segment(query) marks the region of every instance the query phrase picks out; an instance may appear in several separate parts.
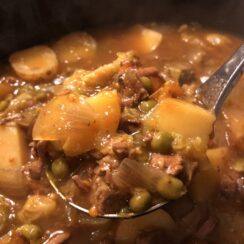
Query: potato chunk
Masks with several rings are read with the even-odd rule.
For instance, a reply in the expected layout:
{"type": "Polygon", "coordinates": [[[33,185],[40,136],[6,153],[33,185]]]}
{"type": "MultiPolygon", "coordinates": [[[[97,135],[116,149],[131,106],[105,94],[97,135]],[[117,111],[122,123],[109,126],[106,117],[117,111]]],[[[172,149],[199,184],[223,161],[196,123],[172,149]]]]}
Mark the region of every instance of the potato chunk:
{"type": "Polygon", "coordinates": [[[90,97],[86,99],[87,103],[92,107],[97,115],[97,120],[99,133],[102,134],[110,133],[115,133],[118,127],[120,116],[120,103],[118,95],[116,91],[115,90],[113,91],[103,91],[99,93],[95,96],[90,97]]]}
{"type": "Polygon", "coordinates": [[[88,34],[85,32],[76,32],[67,35],[63,37],[55,43],[53,47],[57,55],[58,59],[60,63],[71,63],[76,62],[80,60],[92,58],[95,53],[97,45],[97,44],[93,37],[88,34]]]}
{"type": "Polygon", "coordinates": [[[52,196],[37,195],[33,195],[28,198],[23,207],[18,214],[19,219],[23,222],[26,223],[31,223],[36,220],[40,219],[47,218],[55,213],[55,212],[57,205],[55,198],[55,195],[51,197],[52,196]]]}
{"type": "Polygon", "coordinates": [[[219,148],[209,149],[208,149],[206,153],[209,160],[211,164],[218,173],[223,173],[224,169],[228,167],[227,162],[230,158],[231,154],[229,148],[227,147],[217,147],[219,148]]]}
{"type": "Polygon", "coordinates": [[[162,100],[156,105],[154,109],[145,116],[143,123],[145,128],[152,128],[161,131],[180,134],[185,138],[193,138],[197,137],[201,138],[203,144],[206,145],[208,141],[210,132],[211,134],[213,123],[215,120],[215,116],[210,112],[190,103],[176,99],[171,98],[167,98],[162,100]]]}
{"type": "Polygon", "coordinates": [[[150,29],[140,25],[137,25],[131,29],[128,34],[128,36],[125,36],[125,40],[128,38],[130,44],[132,44],[133,49],[134,49],[138,52],[144,54],[149,53],[157,49],[160,44],[161,43],[163,38],[162,34],[152,29],[150,29]]]}
{"type": "Polygon", "coordinates": [[[16,126],[4,125],[6,126],[0,126],[0,183],[0,187],[1,191],[6,191],[7,194],[12,195],[21,195],[25,193],[25,183],[24,178],[21,171],[21,166],[26,163],[28,154],[26,140],[23,132],[16,126]]]}
{"type": "Polygon", "coordinates": [[[39,46],[35,46],[12,54],[9,59],[11,65],[15,72],[22,78],[28,81],[32,81],[43,80],[51,78],[57,73],[58,63],[56,55],[53,50],[48,47],[49,46],[41,45],[39,46]]]}

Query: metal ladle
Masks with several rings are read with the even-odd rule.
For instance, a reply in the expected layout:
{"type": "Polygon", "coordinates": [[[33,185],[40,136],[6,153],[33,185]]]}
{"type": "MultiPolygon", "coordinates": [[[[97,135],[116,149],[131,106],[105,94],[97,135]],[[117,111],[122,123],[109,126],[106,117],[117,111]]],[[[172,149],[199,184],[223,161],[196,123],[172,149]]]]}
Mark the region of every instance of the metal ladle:
{"type": "MultiPolygon", "coordinates": [[[[243,73],[244,69],[244,42],[230,58],[227,62],[220,67],[206,82],[200,85],[196,92],[198,99],[198,104],[206,109],[213,111],[217,115],[220,111],[226,99],[233,88],[243,73]]],[[[132,213],[134,212],[123,214],[107,214],[96,216],[98,217],[115,219],[118,218],[131,218],[141,216],[156,210],[160,208],[168,202],[160,202],[151,207],[145,211],[141,213],[132,213]]],[[[89,214],[89,210],[78,205],[72,201],[66,198],[66,197],[59,189],[55,183],[53,179],[50,171],[46,171],[47,177],[51,185],[58,195],[71,206],[80,211],[89,214]]]]}

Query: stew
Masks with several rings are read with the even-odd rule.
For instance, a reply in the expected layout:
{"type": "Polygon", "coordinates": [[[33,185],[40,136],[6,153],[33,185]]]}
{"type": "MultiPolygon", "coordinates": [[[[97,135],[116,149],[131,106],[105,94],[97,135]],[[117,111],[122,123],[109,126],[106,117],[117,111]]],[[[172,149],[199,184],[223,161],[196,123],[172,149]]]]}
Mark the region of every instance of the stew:
{"type": "Polygon", "coordinates": [[[202,28],[197,24],[186,24],[179,26],[155,24],[101,30],[92,30],[88,33],[80,31],[72,33],[46,44],[38,45],[12,54],[7,61],[1,63],[0,76],[0,243],[212,243],[243,243],[244,214],[243,209],[244,185],[244,108],[242,103],[244,79],[242,79],[232,93],[218,117],[197,105],[196,88],[202,83],[224,62],[241,43],[241,38],[230,34],[202,28]],[[167,202],[163,208],[144,216],[126,220],[114,220],[97,217],[104,214],[116,213],[122,216],[145,211],[158,202],[167,202]],[[49,181],[53,182],[67,199],[89,210],[89,215],[79,212],[62,199],[51,186],[49,181]]]}

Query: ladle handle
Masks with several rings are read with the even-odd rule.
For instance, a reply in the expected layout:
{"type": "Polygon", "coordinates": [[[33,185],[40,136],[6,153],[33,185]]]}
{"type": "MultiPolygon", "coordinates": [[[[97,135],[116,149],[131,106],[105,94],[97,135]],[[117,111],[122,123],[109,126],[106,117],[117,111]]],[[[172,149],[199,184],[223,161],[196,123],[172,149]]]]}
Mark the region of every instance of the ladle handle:
{"type": "Polygon", "coordinates": [[[200,98],[200,102],[202,106],[213,111],[217,114],[219,113],[224,102],[235,85],[243,73],[244,69],[244,42],[236,51],[228,61],[222,66],[204,83],[198,88],[197,93],[200,98]]]}

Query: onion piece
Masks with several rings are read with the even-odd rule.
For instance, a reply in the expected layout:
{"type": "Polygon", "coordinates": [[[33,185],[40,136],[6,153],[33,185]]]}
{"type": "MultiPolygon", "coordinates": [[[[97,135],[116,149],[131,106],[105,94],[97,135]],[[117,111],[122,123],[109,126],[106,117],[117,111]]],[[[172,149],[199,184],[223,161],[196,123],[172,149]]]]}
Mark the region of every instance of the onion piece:
{"type": "Polygon", "coordinates": [[[69,94],[65,95],[58,96],[52,99],[40,112],[33,129],[33,140],[60,141],[65,151],[68,155],[72,155],[82,151],[83,152],[90,150],[93,146],[93,142],[94,142],[97,131],[96,119],[96,115],[94,111],[87,103],[84,98],[78,95],[74,94],[69,94]]]}
{"type": "Polygon", "coordinates": [[[162,171],[152,167],[143,164],[135,160],[130,160],[132,159],[125,158],[121,163],[118,169],[113,175],[113,180],[117,187],[121,189],[127,190],[129,189],[138,187],[147,189],[151,191],[151,192],[155,192],[156,190],[156,185],[159,179],[164,177],[166,174],[162,171]]]}

